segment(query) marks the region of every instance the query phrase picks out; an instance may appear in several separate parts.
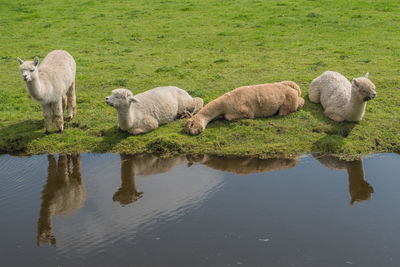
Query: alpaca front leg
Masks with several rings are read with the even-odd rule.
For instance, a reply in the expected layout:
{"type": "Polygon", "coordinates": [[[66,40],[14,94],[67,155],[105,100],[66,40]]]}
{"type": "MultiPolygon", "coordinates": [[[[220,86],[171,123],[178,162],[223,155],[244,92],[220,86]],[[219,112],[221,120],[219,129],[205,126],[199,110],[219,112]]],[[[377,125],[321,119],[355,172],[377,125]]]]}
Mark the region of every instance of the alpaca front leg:
{"type": "Polygon", "coordinates": [[[71,121],[73,117],[74,114],[76,114],[76,102],[75,85],[75,81],[74,81],[71,86],[67,93],[68,101],[67,108],[68,116],[67,121],[71,121]]]}
{"type": "Polygon", "coordinates": [[[130,133],[135,135],[139,134],[143,134],[151,131],[157,129],[159,125],[157,120],[152,117],[148,117],[144,118],[140,126],[142,127],[133,128],[129,130],[130,133]]]}
{"type": "Polygon", "coordinates": [[[52,111],[51,104],[47,104],[45,105],[41,105],[44,118],[45,132],[45,134],[50,134],[52,123],[52,111]]]}
{"type": "Polygon", "coordinates": [[[324,114],[330,118],[331,119],[337,122],[343,122],[344,120],[345,119],[341,116],[335,113],[325,111],[324,114]]]}
{"type": "Polygon", "coordinates": [[[250,108],[245,105],[241,105],[243,106],[240,106],[235,109],[231,110],[228,112],[226,112],[224,116],[226,120],[230,121],[234,120],[245,119],[247,118],[252,119],[254,118],[254,113],[250,108]]]}
{"type": "Polygon", "coordinates": [[[63,114],[62,103],[62,99],[61,99],[57,102],[52,104],[53,116],[55,122],[58,129],[59,129],[59,133],[63,133],[63,114]]]}

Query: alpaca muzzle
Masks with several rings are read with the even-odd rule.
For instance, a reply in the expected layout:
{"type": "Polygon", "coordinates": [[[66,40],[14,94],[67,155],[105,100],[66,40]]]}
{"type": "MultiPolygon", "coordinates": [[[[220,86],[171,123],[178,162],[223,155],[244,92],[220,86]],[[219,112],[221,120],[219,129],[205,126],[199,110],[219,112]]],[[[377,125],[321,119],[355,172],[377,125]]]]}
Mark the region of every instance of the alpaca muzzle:
{"type": "Polygon", "coordinates": [[[368,101],[372,99],[376,98],[377,95],[376,92],[372,93],[371,95],[364,97],[364,101],[368,101]]]}
{"type": "Polygon", "coordinates": [[[110,102],[108,97],[107,96],[105,101],[106,103],[107,104],[113,107],[114,106],[112,102],[110,102]]]}

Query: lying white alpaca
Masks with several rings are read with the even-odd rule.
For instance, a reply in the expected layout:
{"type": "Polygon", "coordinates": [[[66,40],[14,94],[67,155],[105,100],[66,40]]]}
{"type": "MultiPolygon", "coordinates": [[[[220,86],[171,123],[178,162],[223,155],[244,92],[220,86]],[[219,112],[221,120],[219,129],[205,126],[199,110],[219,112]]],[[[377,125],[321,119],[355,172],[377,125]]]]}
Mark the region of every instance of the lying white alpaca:
{"type": "Polygon", "coordinates": [[[68,113],[68,121],[72,120],[73,116],[76,112],[75,79],[76,68],[76,64],[73,58],[68,52],[61,50],[56,50],[51,52],[47,55],[38,67],[39,58],[35,56],[34,61],[27,61],[25,62],[18,58],[20,65],[20,70],[22,77],[26,84],[28,90],[33,99],[41,105],[45,122],[46,134],[50,133],[53,119],[61,134],[63,131],[63,111],[68,97],[68,103],[67,107],[68,113]]]}
{"type": "Polygon", "coordinates": [[[360,121],[364,115],[366,104],[367,101],[376,97],[375,85],[368,79],[368,72],[364,77],[354,78],[351,83],[342,75],[340,73],[331,71],[326,71],[311,82],[309,90],[309,98],[311,102],[317,103],[321,102],[322,105],[325,111],[324,114],[333,120],[338,122],[347,121],[360,121]]]}
{"type": "Polygon", "coordinates": [[[140,192],[137,187],[135,181],[135,176],[143,176],[154,175],[163,173],[168,172],[176,166],[183,164],[186,160],[186,156],[182,156],[174,158],[160,158],[150,154],[145,154],[127,155],[121,154],[121,186],[118,190],[114,195],[112,199],[119,202],[122,206],[130,204],[138,200],[143,196],[143,192],[140,192]]]}
{"type": "Polygon", "coordinates": [[[120,129],[135,135],[149,132],[155,129],[160,125],[173,121],[175,118],[183,116],[188,112],[194,114],[198,112],[203,107],[203,100],[197,97],[193,98],[185,91],[177,87],[171,86],[166,87],[160,87],[149,90],[134,97],[131,91],[124,89],[114,89],[111,96],[106,97],[106,103],[113,107],[117,110],[118,118],[118,124],[120,129]]]}

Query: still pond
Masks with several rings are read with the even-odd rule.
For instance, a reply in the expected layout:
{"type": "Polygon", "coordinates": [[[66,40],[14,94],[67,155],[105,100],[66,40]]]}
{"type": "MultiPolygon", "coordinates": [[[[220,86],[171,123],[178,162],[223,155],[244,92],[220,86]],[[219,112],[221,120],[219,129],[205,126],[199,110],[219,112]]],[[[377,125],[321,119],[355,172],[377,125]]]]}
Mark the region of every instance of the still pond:
{"type": "Polygon", "coordinates": [[[81,154],[77,155],[42,155],[27,157],[0,155],[0,266],[364,266],[400,266],[400,156],[395,154],[381,154],[365,157],[361,160],[350,162],[341,161],[335,158],[304,155],[294,159],[280,159],[224,158],[206,155],[186,156],[165,159],[146,154],[133,156],[113,154],[81,154]]]}

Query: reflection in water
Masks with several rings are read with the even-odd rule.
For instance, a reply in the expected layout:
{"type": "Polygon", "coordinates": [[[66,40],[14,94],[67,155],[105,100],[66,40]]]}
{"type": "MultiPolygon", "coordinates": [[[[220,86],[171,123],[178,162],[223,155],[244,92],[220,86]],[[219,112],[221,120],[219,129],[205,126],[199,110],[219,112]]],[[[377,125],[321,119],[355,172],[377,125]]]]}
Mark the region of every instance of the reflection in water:
{"type": "Polygon", "coordinates": [[[74,266],[78,265],[89,266],[131,265],[144,266],[222,266],[242,264],[249,266],[289,266],[295,263],[301,266],[340,266],[353,263],[359,266],[399,266],[400,234],[397,230],[400,222],[400,216],[396,208],[400,202],[400,195],[396,189],[400,186],[398,177],[400,156],[392,154],[378,155],[366,160],[347,163],[333,158],[302,158],[296,166],[288,170],[260,173],[260,171],[275,170],[293,166],[289,161],[278,164],[273,160],[215,158],[208,156],[187,158],[192,162],[199,162],[188,169],[186,158],[179,158],[180,165],[166,164],[167,173],[143,177],[137,174],[164,172],[161,163],[169,161],[150,156],[121,156],[117,154],[83,154],[76,156],[41,155],[21,158],[0,154],[0,226],[2,230],[0,246],[1,261],[3,266],[74,266]],[[144,190],[143,197],[130,205],[121,207],[120,201],[113,202],[112,197],[119,187],[129,189],[131,195],[144,190]],[[378,198],[351,207],[348,203],[370,198],[373,190],[369,183],[381,192],[378,198]],[[245,177],[219,170],[241,173],[259,172],[245,177]],[[53,216],[57,214],[68,214],[74,211],[69,217],[53,216]],[[38,248],[32,234],[37,238],[37,244],[45,244],[38,248]],[[347,171],[332,171],[327,167],[347,171]],[[85,201],[85,187],[88,192],[85,201]],[[56,249],[50,246],[57,243],[56,249]]]}
{"type": "Polygon", "coordinates": [[[347,170],[348,174],[349,186],[349,191],[351,198],[350,205],[354,204],[354,202],[360,202],[371,199],[371,196],[374,191],[373,187],[365,180],[363,167],[362,160],[350,161],[344,161],[334,157],[330,156],[319,156],[313,155],[317,160],[325,166],[333,170],[347,170]]]}
{"type": "Polygon", "coordinates": [[[160,158],[149,154],[127,155],[121,154],[121,186],[118,190],[113,197],[113,201],[118,201],[122,206],[127,205],[136,201],[142,197],[143,192],[139,192],[136,185],[135,180],[135,175],[152,175],[164,173],[170,171],[172,168],[185,162],[187,160],[183,156],[175,158],[160,158]]]}
{"type": "Polygon", "coordinates": [[[298,162],[300,158],[286,159],[281,159],[277,158],[273,159],[263,159],[247,157],[222,157],[206,155],[187,156],[189,162],[188,164],[189,168],[193,163],[199,163],[213,169],[218,170],[230,172],[242,175],[245,175],[257,172],[266,172],[282,170],[291,168],[295,166],[298,162]]]}
{"type": "Polygon", "coordinates": [[[48,155],[48,175],[47,182],[42,192],[42,202],[38,224],[37,245],[40,246],[41,244],[50,243],[56,246],[56,239],[53,233],[52,224],[52,215],[69,215],[82,207],[86,199],[86,189],[83,183],[81,171],[81,165],[80,154],[76,155],[59,155],[58,164],[53,155],[48,155]]]}

